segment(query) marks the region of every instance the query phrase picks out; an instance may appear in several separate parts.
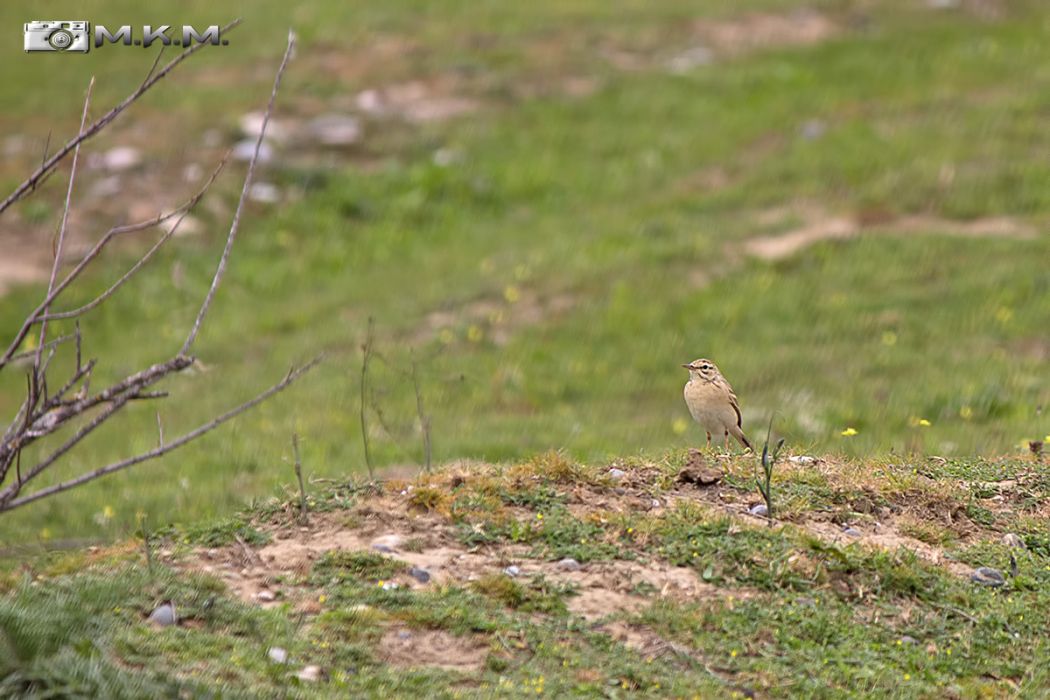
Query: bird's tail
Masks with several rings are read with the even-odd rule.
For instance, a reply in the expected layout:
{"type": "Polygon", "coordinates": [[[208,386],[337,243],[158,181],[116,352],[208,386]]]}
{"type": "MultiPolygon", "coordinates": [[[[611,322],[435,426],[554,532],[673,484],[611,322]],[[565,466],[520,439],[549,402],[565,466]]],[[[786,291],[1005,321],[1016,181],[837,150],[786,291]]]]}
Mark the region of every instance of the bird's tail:
{"type": "Polygon", "coordinates": [[[742,446],[749,450],[753,451],[752,447],[742,430],[738,426],[730,429],[731,434],[739,441],[742,446]]]}

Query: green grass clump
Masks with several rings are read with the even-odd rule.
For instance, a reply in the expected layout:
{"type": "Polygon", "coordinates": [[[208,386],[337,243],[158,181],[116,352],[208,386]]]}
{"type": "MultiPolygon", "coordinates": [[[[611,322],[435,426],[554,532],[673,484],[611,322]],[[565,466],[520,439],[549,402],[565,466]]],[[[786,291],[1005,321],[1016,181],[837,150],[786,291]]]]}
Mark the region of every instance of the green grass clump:
{"type": "Polygon", "coordinates": [[[270,536],[254,527],[236,515],[211,524],[201,525],[189,525],[181,531],[183,541],[187,543],[201,545],[208,547],[220,547],[236,543],[240,539],[246,544],[253,546],[259,546],[267,544],[270,540],[270,536]]]}

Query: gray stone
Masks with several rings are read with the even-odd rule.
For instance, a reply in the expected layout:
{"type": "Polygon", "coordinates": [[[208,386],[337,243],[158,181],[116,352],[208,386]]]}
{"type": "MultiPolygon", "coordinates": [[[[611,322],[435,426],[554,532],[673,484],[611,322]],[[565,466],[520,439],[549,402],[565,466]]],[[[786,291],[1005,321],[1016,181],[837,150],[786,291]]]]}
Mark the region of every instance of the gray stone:
{"type": "Polygon", "coordinates": [[[1026,548],[1024,541],[1017,535],[1013,533],[1006,533],[1002,539],[1002,543],[1008,547],[1024,549],[1026,548]]]}
{"type": "Polygon", "coordinates": [[[276,595],[273,591],[267,590],[261,590],[255,594],[256,599],[261,602],[272,602],[276,600],[276,595]]]}
{"type": "Polygon", "coordinates": [[[515,565],[512,565],[505,568],[504,571],[508,576],[512,577],[516,577],[520,575],[521,571],[519,567],[515,565]]]}
{"type": "Polygon", "coordinates": [[[618,480],[623,478],[627,475],[625,471],[617,468],[610,468],[608,472],[611,479],[618,480]]]}
{"type": "Polygon", "coordinates": [[[582,565],[576,560],[572,558],[565,558],[557,562],[557,568],[563,571],[579,571],[582,565]]]}
{"type": "Polygon", "coordinates": [[[858,530],[852,527],[847,527],[843,529],[843,534],[852,537],[861,537],[862,533],[858,530]]]}
{"type": "Polygon", "coordinates": [[[316,665],[308,665],[303,667],[300,671],[296,673],[296,677],[301,681],[306,682],[318,682],[322,677],[322,669],[316,665]]]}
{"type": "Polygon", "coordinates": [[[176,625],[178,621],[177,615],[172,601],[166,601],[154,609],[149,616],[148,621],[153,624],[160,627],[164,627],[176,625]]]}
{"type": "Polygon", "coordinates": [[[760,516],[768,516],[768,507],[764,504],[758,504],[751,507],[748,512],[753,515],[760,516]]]}
{"type": "Polygon", "coordinates": [[[788,458],[790,462],[804,466],[812,465],[820,461],[816,458],[808,455],[799,455],[797,456],[792,456],[788,458]]]}
{"type": "Polygon", "coordinates": [[[288,658],[288,653],[283,647],[272,647],[268,649],[268,656],[271,661],[278,664],[283,664],[287,662],[288,658]]]}
{"type": "MultiPolygon", "coordinates": [[[[255,151],[256,143],[255,139],[246,139],[236,143],[232,151],[232,156],[236,161],[247,162],[251,160],[255,151]]],[[[260,145],[259,150],[258,163],[268,163],[272,161],[274,157],[274,148],[264,140],[260,145]]]]}
{"type": "Polygon", "coordinates": [[[278,202],[280,199],[280,191],[274,184],[266,182],[255,182],[250,186],[248,196],[252,201],[269,204],[278,202]]]}
{"type": "MultiPolygon", "coordinates": [[[[242,115],[239,121],[239,126],[241,131],[244,136],[253,140],[257,138],[262,130],[265,113],[261,111],[254,111],[242,115]]],[[[266,137],[275,141],[282,141],[287,138],[289,131],[288,127],[281,121],[271,117],[266,126],[266,137]]]]}
{"type": "Polygon", "coordinates": [[[802,126],[799,133],[804,140],[811,141],[816,140],[823,136],[827,128],[826,123],[818,119],[812,119],[806,121],[802,126]]]}
{"type": "Polygon", "coordinates": [[[667,67],[670,72],[677,74],[682,74],[690,72],[696,68],[708,65],[713,61],[713,53],[707,46],[695,46],[683,51],[670,59],[667,63],[667,67]]]}
{"type": "Polygon", "coordinates": [[[107,170],[113,172],[119,172],[129,170],[136,167],[142,163],[142,157],[140,151],[134,147],[128,146],[117,146],[105,152],[102,156],[102,166],[107,170]]]}
{"type": "Polygon", "coordinates": [[[382,585],[382,589],[386,591],[392,590],[396,590],[400,588],[400,584],[396,582],[390,581],[385,581],[382,585]]]}
{"type": "Polygon", "coordinates": [[[1005,578],[1003,574],[996,569],[988,567],[978,567],[971,575],[971,581],[978,584],[993,587],[1002,587],[1005,583],[1005,578]]]}
{"type": "Polygon", "coordinates": [[[409,574],[418,581],[425,584],[429,582],[431,578],[430,572],[422,568],[413,566],[409,570],[409,574]]]}
{"type": "Polygon", "coordinates": [[[390,534],[375,538],[372,542],[372,547],[378,551],[389,553],[395,551],[401,546],[403,539],[400,535],[394,534],[390,534]]]}
{"type": "Polygon", "coordinates": [[[307,125],[307,130],[311,139],[325,146],[341,147],[356,144],[361,139],[362,131],[359,120],[353,116],[341,114],[326,114],[312,119],[307,125]]]}
{"type": "Polygon", "coordinates": [[[897,640],[903,645],[918,645],[918,640],[908,635],[904,635],[897,640]]]}

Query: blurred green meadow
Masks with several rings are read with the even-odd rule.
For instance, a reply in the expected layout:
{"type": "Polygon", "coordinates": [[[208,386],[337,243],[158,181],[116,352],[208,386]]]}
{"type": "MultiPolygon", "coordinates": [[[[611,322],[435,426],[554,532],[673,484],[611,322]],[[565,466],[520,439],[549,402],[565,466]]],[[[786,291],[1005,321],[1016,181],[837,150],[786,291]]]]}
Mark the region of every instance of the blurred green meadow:
{"type": "MultiPolygon", "coordinates": [[[[416,364],[436,460],[516,460],[553,448],[592,462],[701,444],[682,401],[683,363],[701,356],[715,359],[740,396],[746,431],[759,440],[771,415],[793,451],[866,456],[911,453],[948,456],[1018,454],[1049,433],[1050,285],[1050,9],[1035,1],[968,3],[940,10],[921,0],[717,3],[578,1],[516,4],[463,2],[232,4],[193,2],[149,6],[127,2],[50,3],[46,13],[113,25],[157,22],[209,24],[244,17],[228,46],[200,51],[84,150],[86,155],[132,140],[149,153],[144,169],[176,172],[199,158],[206,172],[236,139],[240,116],[265,104],[289,25],[301,41],[277,102],[277,118],[291,122],[330,112],[356,114],[360,91],[410,83],[463,107],[450,119],[363,118],[364,139],[350,151],[308,158],[285,145],[258,175],[283,193],[279,204],[250,203],[226,277],[196,349],[203,366],[168,384],[169,400],[136,405],[73,452],[42,485],[156,445],[157,410],[169,439],[280,379],[290,366],[324,350],[327,362],[284,394],[199,442],[160,460],[0,517],[0,542],[8,545],[125,534],[143,513],[154,523],[183,522],[232,510],[292,480],[290,437],[299,432],[308,477],[358,473],[365,469],[359,411],[361,350],[370,316],[377,328],[369,416],[371,448],[378,466],[416,466],[424,459],[410,369],[416,364]],[[801,241],[784,255],[762,254],[762,241],[801,241]],[[202,146],[211,131],[222,144],[202,146]]],[[[85,354],[101,359],[94,386],[170,355],[179,348],[213,273],[245,168],[235,163],[196,213],[204,232],[179,238],[117,296],[84,319],[85,354]]],[[[9,192],[32,167],[50,130],[54,144],[74,133],[88,77],[97,77],[93,115],[131,91],[152,63],[153,53],[110,46],[85,56],[26,55],[11,37],[0,83],[0,134],[21,134],[37,151],[4,158],[0,183],[9,192]]],[[[45,251],[59,216],[68,167],[0,220],[0,237],[16,228],[36,231],[45,251]]],[[[82,303],[111,283],[157,234],[114,249],[62,308],[82,303]]],[[[0,328],[12,334],[43,292],[39,283],[0,296],[0,328]]],[[[25,377],[10,370],[0,375],[0,415],[15,414],[25,377]]],[[[27,2],[0,6],[10,36],[41,11],[27,2]]],[[[179,202],[195,189],[184,183],[158,194],[179,202]]]]}

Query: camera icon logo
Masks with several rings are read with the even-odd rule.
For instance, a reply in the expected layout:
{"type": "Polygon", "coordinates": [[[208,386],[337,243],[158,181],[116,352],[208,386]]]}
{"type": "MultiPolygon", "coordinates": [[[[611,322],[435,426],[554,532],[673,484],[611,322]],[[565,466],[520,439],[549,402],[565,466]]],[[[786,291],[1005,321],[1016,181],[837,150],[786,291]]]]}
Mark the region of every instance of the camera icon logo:
{"type": "Polygon", "coordinates": [[[24,24],[24,51],[29,52],[78,52],[85,53],[90,50],[89,29],[89,23],[85,21],[32,21],[24,24]]]}

